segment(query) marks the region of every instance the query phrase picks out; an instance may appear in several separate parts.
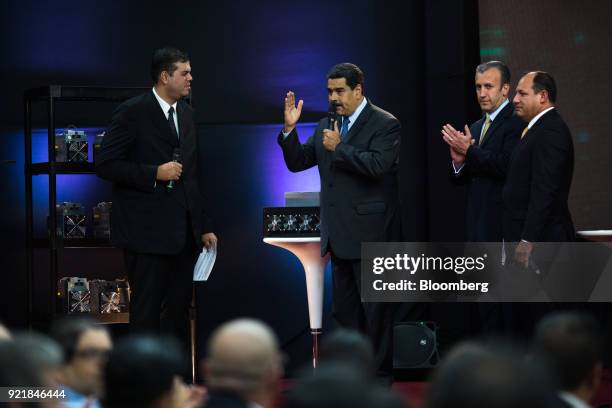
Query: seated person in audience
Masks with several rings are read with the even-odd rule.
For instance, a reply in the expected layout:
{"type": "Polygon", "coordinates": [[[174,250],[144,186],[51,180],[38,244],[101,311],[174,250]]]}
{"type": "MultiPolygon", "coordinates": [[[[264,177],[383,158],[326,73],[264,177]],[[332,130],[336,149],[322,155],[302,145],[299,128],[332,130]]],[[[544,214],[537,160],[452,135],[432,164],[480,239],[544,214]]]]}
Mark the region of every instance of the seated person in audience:
{"type": "Polygon", "coordinates": [[[112,347],[112,341],[105,326],[98,324],[91,318],[72,316],[68,316],[54,322],[50,330],[50,335],[62,348],[64,355],[64,361],[60,373],[59,383],[66,389],[66,398],[63,403],[67,407],[81,407],[96,408],[100,406],[98,401],[103,390],[103,382],[102,375],[107,356],[112,347]]]}
{"type": "Polygon", "coordinates": [[[324,337],[321,346],[319,360],[321,364],[336,363],[347,364],[355,367],[355,369],[368,375],[375,376],[374,354],[371,343],[367,337],[358,331],[344,328],[341,328],[324,337]]]}
{"type": "MultiPolygon", "coordinates": [[[[37,334],[29,335],[15,335],[14,340],[8,339],[0,339],[0,387],[8,387],[4,392],[3,398],[9,397],[8,388],[15,389],[19,387],[25,387],[29,388],[40,387],[49,388],[57,385],[48,374],[53,368],[58,366],[62,360],[62,352],[55,342],[45,336],[37,334]]],[[[59,405],[56,399],[46,399],[39,402],[24,402],[14,397],[5,403],[0,402],[0,406],[11,408],[57,408],[59,405]]]]}
{"type": "Polygon", "coordinates": [[[473,343],[461,343],[453,349],[436,369],[426,397],[426,408],[549,408],[554,395],[545,371],[532,361],[525,358],[524,353],[518,353],[511,348],[485,346],[473,343]]]}
{"type": "Polygon", "coordinates": [[[204,395],[202,390],[195,388],[190,388],[182,381],[181,374],[185,372],[185,360],[180,343],[173,337],[133,336],[120,340],[110,354],[104,373],[105,391],[102,403],[104,408],[194,408],[202,406],[204,395]]]}
{"type": "Polygon", "coordinates": [[[595,319],[588,315],[571,312],[558,312],[544,317],[537,325],[533,343],[535,356],[541,360],[545,367],[549,369],[558,393],[557,407],[574,408],[586,408],[595,395],[600,385],[603,365],[603,336],[595,319]]]}
{"type": "Polygon", "coordinates": [[[363,370],[356,370],[354,362],[337,360],[333,362],[321,363],[314,372],[311,368],[305,371],[288,393],[286,408],[408,408],[407,403],[403,402],[399,395],[371,381],[371,375],[363,370]]]}
{"type": "Polygon", "coordinates": [[[55,387],[62,387],[60,382],[64,359],[64,354],[61,348],[56,341],[45,335],[36,332],[28,333],[21,333],[17,332],[13,337],[13,341],[20,346],[37,367],[37,372],[42,376],[43,382],[55,387]]]}
{"type": "Polygon", "coordinates": [[[209,393],[207,408],[241,407],[260,408],[272,408],[280,393],[283,371],[282,360],[276,336],[268,326],[261,322],[250,319],[238,319],[227,323],[219,327],[212,335],[208,345],[208,355],[204,362],[204,374],[209,393]]]}

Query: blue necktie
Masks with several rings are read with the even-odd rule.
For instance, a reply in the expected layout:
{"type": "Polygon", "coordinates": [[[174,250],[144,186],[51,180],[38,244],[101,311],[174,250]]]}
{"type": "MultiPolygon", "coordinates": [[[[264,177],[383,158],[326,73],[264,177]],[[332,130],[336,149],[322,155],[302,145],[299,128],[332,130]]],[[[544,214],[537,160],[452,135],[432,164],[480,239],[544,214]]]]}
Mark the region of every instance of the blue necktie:
{"type": "Polygon", "coordinates": [[[340,135],[341,139],[348,133],[348,128],[350,121],[348,117],[344,117],[342,124],[340,135]]]}

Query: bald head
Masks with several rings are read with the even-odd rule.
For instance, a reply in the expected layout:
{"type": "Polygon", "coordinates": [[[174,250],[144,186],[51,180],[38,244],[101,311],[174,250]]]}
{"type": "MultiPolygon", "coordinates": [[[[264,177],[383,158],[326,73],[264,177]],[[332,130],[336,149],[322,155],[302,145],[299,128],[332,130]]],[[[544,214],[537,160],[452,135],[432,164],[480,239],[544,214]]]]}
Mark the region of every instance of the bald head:
{"type": "Polygon", "coordinates": [[[208,358],[206,362],[207,382],[210,388],[230,390],[242,394],[247,394],[255,392],[265,385],[271,376],[278,376],[281,371],[280,356],[278,345],[275,335],[269,327],[259,321],[248,319],[239,319],[227,323],[218,328],[213,334],[208,345],[208,358]]]}
{"type": "Polygon", "coordinates": [[[0,340],[10,340],[12,337],[9,330],[1,323],[0,324],[0,340]]]}
{"type": "Polygon", "coordinates": [[[526,122],[530,121],[541,112],[553,106],[556,100],[557,92],[555,81],[551,75],[542,71],[533,71],[524,75],[519,81],[513,101],[515,108],[515,114],[526,122]]]}

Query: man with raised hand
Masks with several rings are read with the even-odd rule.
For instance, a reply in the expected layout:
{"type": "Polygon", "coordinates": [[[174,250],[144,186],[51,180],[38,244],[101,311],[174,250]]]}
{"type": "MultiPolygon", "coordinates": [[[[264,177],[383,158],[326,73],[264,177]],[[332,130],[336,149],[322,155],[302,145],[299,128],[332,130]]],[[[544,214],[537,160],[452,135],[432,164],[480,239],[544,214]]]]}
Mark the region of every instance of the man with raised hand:
{"type": "Polygon", "coordinates": [[[321,183],[321,255],[331,252],[333,283],[333,309],[335,318],[342,326],[352,328],[367,334],[376,350],[376,365],[381,376],[391,377],[392,303],[361,303],[361,242],[399,241],[399,227],[397,172],[400,137],[400,123],[393,115],[375,106],[364,95],[364,74],[355,64],[341,63],[332,67],[327,76],[328,101],[335,106],[336,112],[340,117],[332,129],[328,129],[328,119],[324,118],[319,123],[313,135],[303,144],[299,141],[296,128],[303,106],[302,99],[296,104],[294,92],[288,92],[285,99],[284,127],[278,138],[288,170],[295,172],[318,166],[321,183]]]}

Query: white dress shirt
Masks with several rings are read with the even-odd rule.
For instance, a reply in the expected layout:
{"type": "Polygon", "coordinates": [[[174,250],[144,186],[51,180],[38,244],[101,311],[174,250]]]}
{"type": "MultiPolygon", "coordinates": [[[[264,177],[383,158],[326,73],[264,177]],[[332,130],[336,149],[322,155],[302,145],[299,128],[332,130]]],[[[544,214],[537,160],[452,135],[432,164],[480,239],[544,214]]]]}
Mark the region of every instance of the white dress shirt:
{"type": "Polygon", "coordinates": [[[171,105],[169,104],[157,94],[157,93],[154,86],[153,89],[153,93],[157,100],[167,120],[169,116],[169,111],[170,107],[174,107],[174,112],[173,119],[174,121],[177,134],[180,134],[179,131],[177,115],[177,102],[171,105]]]}
{"type": "Polygon", "coordinates": [[[529,129],[531,129],[534,124],[546,113],[555,108],[553,105],[552,107],[550,107],[541,112],[532,119],[529,123],[527,127],[529,129]]]}
{"type": "Polygon", "coordinates": [[[590,406],[580,399],[573,394],[572,394],[568,392],[562,391],[558,393],[558,396],[573,408],[591,408],[590,406]]]}
{"type": "Polygon", "coordinates": [[[362,101],[352,114],[348,117],[349,121],[347,133],[351,128],[358,118],[360,114],[363,110],[367,104],[367,101],[365,97],[364,97],[362,101]]]}

